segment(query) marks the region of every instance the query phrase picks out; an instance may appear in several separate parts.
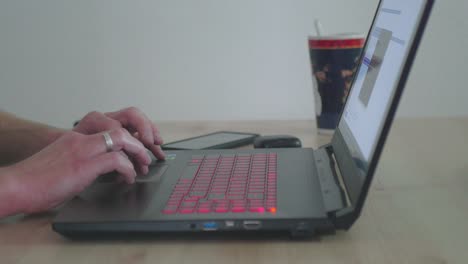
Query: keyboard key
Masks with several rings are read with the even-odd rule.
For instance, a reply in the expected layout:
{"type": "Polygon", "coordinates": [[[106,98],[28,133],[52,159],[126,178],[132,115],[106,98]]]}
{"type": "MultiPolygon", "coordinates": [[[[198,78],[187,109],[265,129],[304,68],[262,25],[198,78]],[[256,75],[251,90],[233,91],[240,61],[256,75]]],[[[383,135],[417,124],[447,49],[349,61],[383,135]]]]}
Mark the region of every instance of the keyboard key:
{"type": "Polygon", "coordinates": [[[227,186],[214,186],[216,187],[212,187],[210,192],[218,192],[216,193],[222,192],[226,192],[228,188],[227,186]]]}
{"type": "Polygon", "coordinates": [[[246,208],[244,207],[234,207],[230,210],[234,213],[241,213],[246,211],[246,208]]]}
{"type": "Polygon", "coordinates": [[[191,189],[191,191],[198,190],[208,190],[210,185],[208,184],[198,184],[194,185],[191,189]]]}
{"type": "Polygon", "coordinates": [[[225,198],[225,194],[224,193],[220,194],[219,193],[213,194],[214,193],[208,195],[208,197],[209,200],[218,200],[223,199],[225,198]]]}
{"type": "Polygon", "coordinates": [[[247,185],[245,184],[241,185],[231,185],[230,187],[231,191],[233,189],[239,189],[243,190],[245,189],[247,185]]]}
{"type": "Polygon", "coordinates": [[[166,209],[166,208],[161,211],[163,214],[174,214],[176,213],[176,209],[166,209]]]}
{"type": "Polygon", "coordinates": [[[250,207],[249,210],[250,212],[257,213],[263,213],[265,212],[265,208],[263,207],[250,207]]]}
{"type": "Polygon", "coordinates": [[[198,202],[199,198],[197,197],[185,196],[183,200],[183,202],[196,202],[194,203],[198,202]]]}
{"type": "Polygon", "coordinates": [[[175,195],[171,195],[169,198],[170,201],[179,201],[185,196],[183,195],[179,195],[173,196],[175,195]]]}
{"type": "Polygon", "coordinates": [[[194,212],[194,209],[192,208],[181,208],[180,210],[179,208],[179,213],[184,214],[190,214],[194,212]]]}
{"type": "Polygon", "coordinates": [[[250,193],[247,195],[247,199],[263,199],[264,197],[263,193],[250,193]]]}
{"type": "Polygon", "coordinates": [[[197,165],[193,166],[187,166],[184,171],[184,172],[181,177],[181,179],[193,179],[195,176],[199,168],[199,166],[197,165]]]}
{"type": "Polygon", "coordinates": [[[265,188],[264,184],[260,184],[254,185],[255,184],[250,184],[248,188],[251,189],[259,189],[264,190],[265,188]]]}
{"type": "Polygon", "coordinates": [[[252,184],[252,182],[249,186],[249,189],[257,189],[264,190],[265,188],[265,184],[252,184]]]}
{"type": "Polygon", "coordinates": [[[244,199],[244,195],[228,195],[226,198],[230,200],[239,200],[244,199]]]}
{"type": "Polygon", "coordinates": [[[182,207],[191,208],[195,207],[197,203],[196,201],[194,202],[190,202],[192,201],[188,202],[187,200],[187,202],[183,201],[185,202],[182,202],[180,206],[182,207]]]}
{"type": "Polygon", "coordinates": [[[250,182],[251,184],[256,183],[260,183],[264,184],[266,181],[267,180],[263,177],[261,178],[250,178],[250,182]]]}
{"type": "Polygon", "coordinates": [[[253,186],[258,187],[264,187],[265,185],[265,181],[257,181],[259,180],[254,181],[252,180],[249,185],[250,186],[255,187],[253,186]]]}
{"type": "Polygon", "coordinates": [[[198,213],[210,213],[211,211],[211,209],[207,207],[201,207],[200,209],[200,206],[197,210],[198,213]]]}
{"type": "MultiPolygon", "coordinates": [[[[226,193],[226,190],[216,189],[215,190],[211,190],[210,193],[210,194],[214,194],[221,195],[226,193]]],[[[213,198],[212,201],[213,199],[215,200],[217,199],[213,198]]]]}
{"type": "Polygon", "coordinates": [[[211,202],[199,202],[199,203],[198,207],[201,208],[211,208],[212,204],[211,202]]]}
{"type": "Polygon", "coordinates": [[[245,191],[239,192],[239,191],[237,192],[229,192],[225,195],[230,196],[239,196],[244,198],[246,193],[245,191]]]}
{"type": "Polygon", "coordinates": [[[262,203],[256,203],[254,204],[249,204],[248,206],[249,210],[252,208],[263,208],[264,206],[264,204],[262,203]]]}
{"type": "Polygon", "coordinates": [[[189,193],[189,196],[192,197],[203,197],[205,196],[207,192],[203,191],[193,191],[189,193]]]}
{"type": "Polygon", "coordinates": [[[216,206],[227,206],[229,204],[229,200],[225,199],[221,200],[217,200],[216,202],[216,206]]]}
{"type": "Polygon", "coordinates": [[[243,198],[245,197],[243,197],[239,199],[231,199],[230,202],[232,205],[242,205],[246,204],[247,201],[243,198]]]}
{"type": "Polygon", "coordinates": [[[212,184],[213,187],[218,186],[222,187],[230,185],[229,184],[229,182],[227,181],[217,181],[213,183],[212,184]]]}
{"type": "Polygon", "coordinates": [[[225,213],[229,212],[228,207],[217,207],[216,209],[215,207],[215,212],[218,213],[225,213]]]}

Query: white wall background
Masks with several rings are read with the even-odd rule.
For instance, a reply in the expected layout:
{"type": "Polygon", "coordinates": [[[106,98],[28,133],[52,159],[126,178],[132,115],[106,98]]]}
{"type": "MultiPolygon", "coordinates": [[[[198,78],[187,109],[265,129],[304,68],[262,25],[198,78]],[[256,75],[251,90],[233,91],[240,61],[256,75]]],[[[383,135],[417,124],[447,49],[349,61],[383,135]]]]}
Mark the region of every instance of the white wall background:
{"type": "MultiPolygon", "coordinates": [[[[235,0],[160,0],[154,1],[96,0],[0,0],[0,107],[25,117],[61,126],[70,126],[71,122],[91,110],[115,110],[128,105],[138,106],[155,120],[225,120],[248,119],[314,119],[311,79],[306,36],[314,33],[313,18],[320,18],[329,33],[346,32],[367,32],[378,0],[235,0]]],[[[449,116],[468,115],[468,107],[465,102],[468,97],[467,71],[468,23],[465,17],[468,6],[467,1],[449,1],[439,0],[434,11],[416,62],[399,112],[400,116],[449,116]]]]}

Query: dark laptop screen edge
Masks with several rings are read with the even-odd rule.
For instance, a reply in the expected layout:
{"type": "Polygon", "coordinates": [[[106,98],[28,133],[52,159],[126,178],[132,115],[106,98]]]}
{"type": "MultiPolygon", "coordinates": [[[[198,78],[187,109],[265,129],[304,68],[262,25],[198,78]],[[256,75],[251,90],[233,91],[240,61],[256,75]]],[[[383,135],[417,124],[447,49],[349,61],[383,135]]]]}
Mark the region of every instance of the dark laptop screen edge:
{"type": "MultiPolygon", "coordinates": [[[[339,128],[336,129],[331,144],[338,166],[342,172],[343,180],[351,201],[351,207],[336,213],[336,227],[342,229],[348,229],[359,216],[365,201],[387,137],[394,119],[398,105],[416,55],[419,44],[421,40],[435,0],[426,0],[424,9],[422,11],[418,26],[414,34],[412,43],[405,60],[395,92],[374,151],[367,168],[367,174],[364,179],[363,183],[355,161],[354,161],[345,141],[342,132],[339,128]]],[[[369,33],[373,30],[379,12],[376,12],[369,33]]],[[[381,0],[376,10],[380,10],[382,2],[381,0]]],[[[361,58],[365,55],[363,51],[361,58]]],[[[365,46],[367,46],[368,37],[365,46]]]]}
{"type": "MultiPolygon", "coordinates": [[[[359,188],[360,182],[351,179],[359,179],[359,171],[353,159],[348,157],[352,157],[351,153],[347,146],[339,127],[337,126],[331,142],[331,144],[335,157],[337,164],[341,171],[346,171],[347,175],[342,175],[344,183],[346,186],[347,192],[350,197],[351,203],[353,207],[359,195],[359,188]]],[[[374,15],[371,25],[367,33],[367,36],[360,56],[359,60],[361,63],[365,55],[365,51],[369,41],[369,37],[374,27],[380,8],[382,4],[383,0],[379,0],[374,15]]],[[[357,75],[355,74],[352,81],[351,90],[354,85],[357,75]]],[[[342,116],[343,118],[344,106],[339,119],[341,122],[342,116]]],[[[360,69],[359,65],[355,72],[358,73],[360,69]]],[[[346,98],[345,106],[349,98],[346,98]]],[[[350,91],[348,94],[352,93],[350,91]]]]}

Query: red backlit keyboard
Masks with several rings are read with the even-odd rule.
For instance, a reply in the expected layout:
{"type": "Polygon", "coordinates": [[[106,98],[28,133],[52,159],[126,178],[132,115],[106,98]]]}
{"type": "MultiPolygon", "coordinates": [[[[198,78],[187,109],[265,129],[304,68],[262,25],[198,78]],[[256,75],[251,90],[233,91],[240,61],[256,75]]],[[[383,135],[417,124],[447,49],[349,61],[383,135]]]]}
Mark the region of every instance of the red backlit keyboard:
{"type": "Polygon", "coordinates": [[[200,214],[213,213],[242,213],[246,212],[259,213],[275,213],[277,209],[277,153],[261,153],[259,154],[233,154],[194,156],[175,186],[162,213],[167,214],[189,214],[196,213],[200,214]]]}

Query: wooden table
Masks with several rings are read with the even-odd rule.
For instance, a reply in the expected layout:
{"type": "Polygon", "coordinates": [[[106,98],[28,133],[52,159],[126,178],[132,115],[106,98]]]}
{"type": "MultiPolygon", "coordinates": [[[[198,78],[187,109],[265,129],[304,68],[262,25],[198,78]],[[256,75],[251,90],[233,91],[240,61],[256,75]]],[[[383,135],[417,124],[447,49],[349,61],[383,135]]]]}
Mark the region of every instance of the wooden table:
{"type": "MultiPolygon", "coordinates": [[[[307,241],[267,240],[185,240],[128,240],[92,242],[71,242],[51,231],[50,223],[55,213],[40,215],[11,217],[0,221],[0,263],[159,263],[308,263],[468,263],[468,119],[409,119],[397,120],[388,140],[370,193],[361,217],[350,231],[307,241]]],[[[168,122],[159,124],[166,142],[218,130],[230,130],[256,132],[263,134],[293,134],[301,138],[305,146],[316,147],[331,140],[329,136],[317,136],[313,121],[266,121],[262,122],[168,122]]]]}

